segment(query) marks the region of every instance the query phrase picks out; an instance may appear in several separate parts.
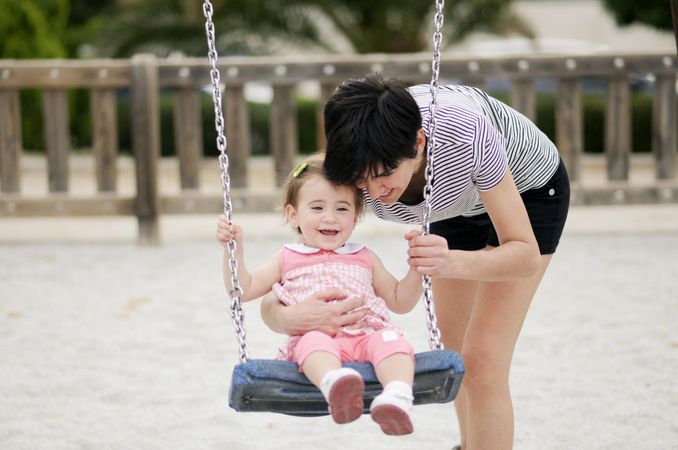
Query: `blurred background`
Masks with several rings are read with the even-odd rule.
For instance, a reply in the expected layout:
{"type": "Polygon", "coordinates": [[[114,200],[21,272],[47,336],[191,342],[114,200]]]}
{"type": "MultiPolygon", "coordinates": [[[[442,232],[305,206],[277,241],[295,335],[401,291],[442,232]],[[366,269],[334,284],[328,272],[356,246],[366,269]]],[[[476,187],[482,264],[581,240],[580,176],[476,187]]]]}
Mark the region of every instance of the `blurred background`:
{"type": "MultiPolygon", "coordinates": [[[[444,52],[451,55],[576,54],[616,51],[626,52],[675,51],[669,2],[664,0],[449,0],[445,4],[444,52]]],[[[204,57],[206,50],[202,2],[194,0],[0,0],[0,59],[66,58],[70,59],[127,58],[137,53],[151,53],[164,58],[204,57]]],[[[222,56],[247,55],[347,54],[424,52],[430,49],[432,1],[384,0],[366,2],[362,0],[214,0],[215,26],[218,34],[217,47],[222,56]]],[[[254,82],[246,86],[252,155],[270,154],[270,102],[273,94],[270,85],[254,82]]],[[[632,78],[633,152],[649,152],[651,148],[652,77],[640,75],[632,78]]],[[[603,152],[602,132],[604,101],[599,94],[606,87],[603,79],[584,79],[582,83],[585,120],[584,152],[603,152]]],[[[302,84],[296,89],[295,99],[298,122],[298,144],[301,154],[317,150],[316,126],[305,126],[316,122],[317,87],[302,84]]],[[[43,152],[44,146],[40,91],[27,89],[21,91],[22,139],[25,152],[43,152]]],[[[86,153],[93,143],[88,91],[75,89],[69,92],[71,145],[74,152],[86,153]]],[[[536,123],[555,141],[554,98],[555,81],[537,78],[536,123]]],[[[176,155],[170,94],[166,92],[160,97],[161,131],[161,153],[165,156],[176,155]]],[[[122,154],[130,153],[129,95],[122,88],[119,94],[118,121],[119,146],[122,154]]],[[[207,155],[215,154],[211,99],[206,89],[202,98],[204,150],[207,155]]],[[[487,78],[484,87],[502,100],[508,100],[508,79],[487,78]]],[[[447,81],[457,81],[453,74],[443,73],[447,81]]]]}
{"type": "MultiPolygon", "coordinates": [[[[449,404],[417,407],[417,435],[410,439],[386,440],[367,419],[340,429],[327,419],[308,421],[266,414],[237,414],[226,406],[230,372],[237,361],[237,345],[229,320],[221,270],[223,250],[214,240],[215,217],[223,210],[202,0],[0,0],[0,381],[0,448],[5,449],[238,449],[365,448],[398,450],[450,448],[460,442],[449,404]]],[[[516,447],[525,450],[564,449],[675,449],[678,357],[678,206],[678,112],[676,38],[672,29],[672,0],[446,0],[441,81],[479,85],[530,117],[558,146],[572,179],[573,205],[558,253],[539,291],[518,344],[512,389],[517,410],[516,447]]],[[[322,148],[322,102],[342,79],[376,71],[420,84],[430,81],[433,0],[213,0],[233,193],[234,219],[248,231],[247,256],[253,267],[294,236],[275,209],[280,200],[277,182],[302,155],[322,148]]],[[[405,274],[403,226],[366,216],[356,230],[356,239],[371,246],[395,275],[405,274]]],[[[257,301],[245,305],[253,357],[269,357],[281,339],[261,323],[257,301]]],[[[423,350],[426,330],[421,310],[397,319],[423,350]]]]}

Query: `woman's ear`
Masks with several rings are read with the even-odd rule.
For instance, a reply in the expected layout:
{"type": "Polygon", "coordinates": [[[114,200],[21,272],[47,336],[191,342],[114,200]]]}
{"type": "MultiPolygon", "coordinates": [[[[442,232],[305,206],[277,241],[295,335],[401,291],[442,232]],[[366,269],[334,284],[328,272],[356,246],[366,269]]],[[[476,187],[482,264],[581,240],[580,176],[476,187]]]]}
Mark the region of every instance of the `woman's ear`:
{"type": "Polygon", "coordinates": [[[420,152],[425,151],[426,147],[426,137],[423,128],[421,128],[417,131],[417,135],[415,144],[415,148],[417,152],[420,152]]]}

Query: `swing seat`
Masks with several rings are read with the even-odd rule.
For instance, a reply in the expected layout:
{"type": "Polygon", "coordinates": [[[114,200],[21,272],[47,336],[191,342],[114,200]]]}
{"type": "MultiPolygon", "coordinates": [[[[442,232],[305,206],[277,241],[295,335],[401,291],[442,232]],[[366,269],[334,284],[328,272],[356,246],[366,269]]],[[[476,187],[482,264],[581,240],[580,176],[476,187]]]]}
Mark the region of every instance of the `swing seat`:
{"type": "MultiPolygon", "coordinates": [[[[229,394],[229,406],[239,412],[270,412],[303,417],[328,415],[328,405],[319,390],[300,372],[297,364],[289,361],[257,359],[245,362],[234,367],[229,394]]],[[[415,358],[414,404],[446,403],[455,399],[464,373],[463,361],[459,354],[451,350],[446,349],[417,353],[415,358]]],[[[348,362],[343,365],[357,370],[362,376],[365,383],[364,404],[363,413],[368,413],[371,402],[382,390],[371,364],[364,362],[348,362]]]]}

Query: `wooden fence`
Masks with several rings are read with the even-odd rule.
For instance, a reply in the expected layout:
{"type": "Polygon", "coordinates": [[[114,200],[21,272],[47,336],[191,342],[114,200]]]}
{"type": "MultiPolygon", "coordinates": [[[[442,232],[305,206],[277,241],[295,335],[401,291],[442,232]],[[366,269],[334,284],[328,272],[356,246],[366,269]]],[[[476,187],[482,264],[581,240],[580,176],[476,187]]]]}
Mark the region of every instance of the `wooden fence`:
{"type": "MultiPolygon", "coordinates": [[[[139,243],[152,244],[160,242],[158,221],[160,214],[202,213],[217,214],[221,209],[221,195],[201,192],[199,172],[203,152],[200,99],[201,92],[209,83],[209,66],[206,59],[159,60],[149,55],[138,55],[129,60],[0,60],[0,217],[103,215],[135,215],[139,222],[139,243]],[[21,193],[22,126],[19,91],[30,88],[42,89],[43,129],[47,162],[48,193],[42,197],[21,193]],[[92,153],[95,162],[97,193],[87,196],[69,191],[69,155],[70,149],[68,91],[83,88],[91,93],[92,153]],[[174,93],[174,135],[180,170],[181,192],[171,195],[162,194],[159,185],[160,123],[158,102],[161,89],[174,93]],[[121,89],[131,92],[131,127],[137,191],[132,195],[118,193],[118,95],[121,89]]],[[[573,202],[583,204],[674,202],[678,199],[676,176],[677,118],[676,82],[678,59],[674,54],[601,54],[488,58],[444,56],[440,73],[463,83],[482,86],[488,76],[510,80],[511,105],[532,119],[535,115],[536,101],[535,79],[544,78],[556,80],[556,143],[573,179],[573,202]],[[606,81],[605,150],[608,181],[602,186],[586,186],[580,182],[583,141],[582,79],[593,77],[606,81]],[[652,134],[655,174],[651,184],[629,183],[631,144],[631,76],[648,76],[654,80],[652,134]]],[[[378,55],[222,58],[219,63],[224,91],[224,105],[234,202],[240,210],[253,211],[270,210],[279,193],[253,191],[247,184],[251,150],[248,108],[244,93],[245,84],[254,81],[268,83],[272,88],[270,147],[277,175],[291,170],[297,151],[297,122],[294,103],[295,87],[304,80],[318,82],[321,106],[340,81],[375,71],[413,83],[427,83],[430,76],[430,54],[378,55]]],[[[322,116],[318,110],[319,148],[323,148],[322,116]]]]}

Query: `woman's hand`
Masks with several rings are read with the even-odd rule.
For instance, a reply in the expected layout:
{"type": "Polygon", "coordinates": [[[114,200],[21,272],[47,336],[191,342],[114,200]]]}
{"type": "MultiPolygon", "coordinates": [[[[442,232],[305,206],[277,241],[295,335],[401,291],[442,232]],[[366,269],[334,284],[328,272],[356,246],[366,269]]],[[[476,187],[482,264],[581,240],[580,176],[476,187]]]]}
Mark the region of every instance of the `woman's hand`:
{"type": "Polygon", "coordinates": [[[408,258],[408,265],[422,275],[426,275],[448,277],[454,277],[453,269],[450,259],[450,253],[446,239],[439,236],[431,234],[427,235],[422,235],[420,230],[412,230],[405,235],[405,239],[409,241],[408,258]]]}
{"type": "Polygon", "coordinates": [[[364,299],[353,297],[349,298],[341,291],[331,289],[314,294],[298,304],[286,306],[279,302],[276,296],[272,294],[265,296],[261,308],[262,316],[265,323],[274,331],[290,335],[304,334],[309,331],[320,331],[331,336],[335,335],[343,328],[354,324],[367,315],[367,309],[352,311],[364,305],[364,299]]]}
{"type": "Polygon", "coordinates": [[[236,243],[238,247],[242,247],[243,235],[243,231],[241,227],[233,223],[229,223],[225,215],[220,215],[218,220],[216,237],[219,243],[224,247],[226,246],[231,239],[235,239],[236,243]]]}

